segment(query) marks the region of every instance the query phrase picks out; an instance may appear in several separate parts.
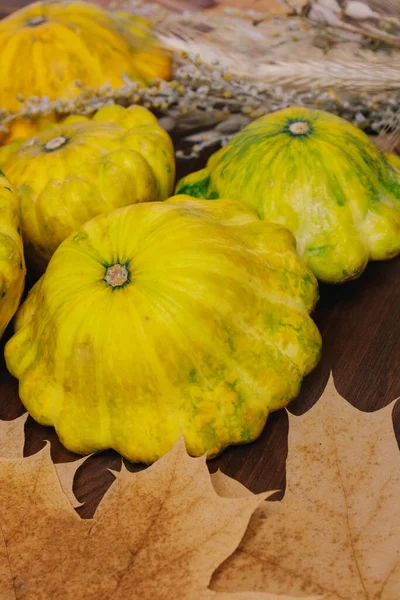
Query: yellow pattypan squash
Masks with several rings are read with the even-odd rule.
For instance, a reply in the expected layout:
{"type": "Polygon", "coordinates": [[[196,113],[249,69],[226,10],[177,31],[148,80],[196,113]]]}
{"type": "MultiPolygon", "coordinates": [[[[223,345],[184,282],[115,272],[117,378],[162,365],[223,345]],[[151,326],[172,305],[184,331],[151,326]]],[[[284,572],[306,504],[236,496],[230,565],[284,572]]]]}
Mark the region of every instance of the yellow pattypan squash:
{"type": "Polygon", "coordinates": [[[132,461],[152,462],[167,452],[182,434],[190,454],[214,456],[230,444],[250,442],[260,434],[269,413],[283,407],[298,394],[303,376],[313,368],[320,357],[321,337],[309,314],[317,299],[317,281],[297,255],[293,235],[284,228],[261,221],[253,210],[229,199],[211,203],[180,196],[164,202],[133,205],[93,219],[59,246],[44,275],[32,290],[16,319],[16,332],[6,346],[6,363],[11,373],[20,380],[20,397],[34,419],[44,425],[54,425],[63,444],[74,452],[87,453],[112,447],[132,461]]]}
{"type": "Polygon", "coordinates": [[[56,123],[56,119],[55,115],[50,115],[48,116],[28,120],[23,118],[19,118],[11,122],[8,127],[8,131],[0,135],[0,168],[4,161],[2,153],[4,149],[3,146],[14,144],[17,140],[21,146],[23,141],[32,137],[39,132],[55,124],[56,123]]]}
{"type": "Polygon", "coordinates": [[[170,195],[174,183],[175,169],[173,145],[168,135],[159,125],[156,118],[143,107],[133,106],[126,109],[119,106],[109,106],[98,111],[92,120],[82,117],[69,117],[61,125],[50,128],[25,143],[16,153],[12,153],[4,168],[19,197],[22,229],[27,257],[40,268],[44,267],[59,244],[82,224],[100,213],[107,213],[119,207],[140,202],[165,200],[170,195]]]}
{"type": "Polygon", "coordinates": [[[91,3],[75,1],[38,2],[29,5],[3,19],[0,23],[0,107],[14,111],[19,109],[24,99],[35,96],[55,100],[59,98],[75,98],[82,92],[81,85],[95,89],[107,84],[114,88],[124,84],[124,76],[144,84],[153,78],[169,79],[171,75],[171,60],[169,55],[159,47],[152,35],[150,25],[143,20],[111,13],[91,3]]]}
{"type": "Polygon", "coordinates": [[[24,143],[25,143],[26,139],[16,139],[3,146],[0,145],[0,170],[4,170],[5,167],[9,161],[18,151],[24,143]]]}
{"type": "Polygon", "coordinates": [[[22,241],[20,233],[17,198],[11,188],[9,182],[0,170],[0,338],[1,338],[7,325],[15,313],[18,307],[24,287],[25,275],[25,265],[23,252],[22,241]]]}
{"type": "Polygon", "coordinates": [[[152,35],[151,27],[148,21],[141,17],[124,11],[115,11],[113,16],[118,17],[120,25],[124,32],[124,36],[132,45],[135,49],[134,56],[134,63],[141,75],[146,81],[150,81],[156,77],[167,80],[171,79],[172,71],[172,63],[171,58],[166,49],[162,50],[156,44],[152,35]],[[151,44],[157,48],[157,51],[150,51],[151,44]]]}
{"type": "Polygon", "coordinates": [[[339,117],[320,111],[294,107],[264,116],[250,124],[210,158],[206,168],[188,176],[179,182],[176,192],[209,199],[224,197],[236,198],[256,209],[260,218],[283,225],[293,232],[296,238],[298,250],[318,279],[331,283],[342,282],[360,275],[369,260],[381,260],[396,256],[400,251],[400,172],[388,155],[380,152],[367,135],[339,117]]]}

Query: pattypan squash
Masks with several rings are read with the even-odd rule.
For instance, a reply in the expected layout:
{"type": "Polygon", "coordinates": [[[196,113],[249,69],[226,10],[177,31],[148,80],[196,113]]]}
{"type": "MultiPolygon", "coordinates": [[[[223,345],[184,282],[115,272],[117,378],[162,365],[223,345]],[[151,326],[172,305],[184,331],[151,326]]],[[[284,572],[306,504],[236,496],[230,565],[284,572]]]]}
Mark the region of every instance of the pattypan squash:
{"type": "Polygon", "coordinates": [[[182,434],[190,454],[215,456],[228,445],[253,441],[261,433],[269,413],[281,408],[298,394],[303,377],[316,365],[320,355],[321,337],[309,314],[317,299],[317,281],[296,253],[293,235],[282,227],[261,221],[252,209],[229,199],[210,203],[180,195],[167,201],[132,205],[92,219],[62,243],[53,256],[44,275],[33,288],[17,316],[15,333],[4,350],[9,371],[19,379],[20,397],[32,416],[41,424],[54,426],[63,444],[72,451],[85,454],[112,447],[132,461],[152,462],[168,452],[182,434]]]}
{"type": "Polygon", "coordinates": [[[22,242],[20,231],[17,199],[9,183],[4,174],[0,172],[0,339],[6,327],[17,310],[22,294],[24,288],[25,274],[25,266],[22,242]]]}
{"type": "Polygon", "coordinates": [[[92,119],[80,116],[67,118],[62,124],[51,127],[26,142],[9,155],[4,170],[14,187],[20,201],[21,223],[27,258],[39,271],[43,270],[58,245],[82,224],[98,214],[110,212],[116,208],[134,203],[166,200],[170,194],[174,183],[175,169],[174,150],[169,136],[159,125],[153,114],[141,106],[132,106],[126,109],[119,106],[107,106],[97,112],[92,119]]]}
{"type": "Polygon", "coordinates": [[[82,85],[89,88],[99,88],[107,85],[116,88],[124,85],[127,79],[145,84],[154,78],[169,79],[171,75],[171,58],[166,51],[160,48],[152,33],[150,24],[140,18],[112,13],[92,3],[76,1],[62,1],[48,2],[44,1],[31,4],[13,13],[0,21],[0,108],[17,111],[27,99],[33,97],[45,97],[49,100],[74,99],[82,93],[82,85]]]}
{"type": "Polygon", "coordinates": [[[257,119],[241,131],[224,147],[210,157],[207,167],[180,180],[176,191],[200,198],[212,199],[222,197],[237,199],[254,208],[262,219],[282,225],[292,231],[296,238],[298,251],[309,267],[320,280],[330,283],[338,283],[360,276],[369,260],[384,260],[398,255],[400,251],[400,176],[397,162],[388,155],[379,151],[366,134],[343,119],[323,111],[292,107],[257,119]]]}

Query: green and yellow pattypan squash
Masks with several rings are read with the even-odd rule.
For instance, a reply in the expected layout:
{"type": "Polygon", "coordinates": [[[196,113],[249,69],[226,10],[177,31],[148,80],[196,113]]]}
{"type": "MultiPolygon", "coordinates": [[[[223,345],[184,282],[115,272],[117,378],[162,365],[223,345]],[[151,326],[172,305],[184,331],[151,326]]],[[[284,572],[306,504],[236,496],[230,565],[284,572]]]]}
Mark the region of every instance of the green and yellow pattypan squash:
{"type": "Polygon", "coordinates": [[[49,128],[30,139],[9,155],[4,170],[19,197],[22,230],[27,258],[40,270],[44,270],[45,266],[59,244],[85,222],[96,216],[133,203],[164,200],[169,197],[174,183],[175,169],[174,150],[169,136],[159,125],[153,114],[141,106],[133,106],[125,109],[119,106],[108,106],[98,111],[92,119],[81,117],[69,117],[61,124],[49,128]]]}
{"type": "Polygon", "coordinates": [[[320,355],[321,337],[309,314],[317,299],[317,281],[296,253],[293,235],[282,227],[259,220],[253,209],[231,200],[218,200],[214,204],[179,195],[167,201],[132,205],[93,219],[62,243],[53,256],[43,277],[34,287],[17,315],[15,334],[5,347],[8,370],[19,379],[21,399],[33,417],[42,424],[54,426],[63,444],[73,452],[88,453],[112,447],[132,461],[152,462],[165,454],[182,434],[190,454],[214,456],[229,445],[253,441],[261,433],[269,413],[283,407],[298,394],[303,377],[316,365],[320,355]]]}
{"type": "Polygon", "coordinates": [[[232,139],[229,143],[210,158],[206,168],[188,176],[178,183],[177,192],[208,199],[223,197],[237,199],[254,208],[262,219],[283,225],[293,232],[296,238],[298,251],[319,280],[331,283],[343,282],[361,275],[369,260],[382,260],[397,256],[400,251],[400,174],[397,159],[379,151],[366,134],[340,118],[322,111],[293,107],[267,115],[254,121],[232,139]]]}
{"type": "Polygon", "coordinates": [[[18,209],[18,202],[16,197],[10,186],[10,184],[2,172],[0,170],[0,339],[6,327],[17,310],[24,287],[25,275],[25,266],[22,242],[20,231],[18,209]]]}

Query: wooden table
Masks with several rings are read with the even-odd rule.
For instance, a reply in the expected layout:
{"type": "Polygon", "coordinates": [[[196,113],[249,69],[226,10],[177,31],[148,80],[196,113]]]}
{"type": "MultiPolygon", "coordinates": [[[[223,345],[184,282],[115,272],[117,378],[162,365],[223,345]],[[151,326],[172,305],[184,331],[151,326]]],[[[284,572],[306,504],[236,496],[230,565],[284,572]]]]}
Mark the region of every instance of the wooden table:
{"type": "MultiPolygon", "coordinates": [[[[385,406],[400,395],[400,258],[389,262],[371,264],[360,279],[339,287],[321,286],[319,303],[313,316],[322,333],[324,345],[322,361],[312,374],[305,379],[300,397],[288,409],[295,414],[302,414],[316,402],[324,388],[331,369],[339,392],[356,407],[365,411],[375,411],[385,406]]],[[[282,410],[270,416],[265,429],[260,438],[252,444],[228,449],[218,458],[209,462],[210,471],[220,468],[229,475],[236,478],[255,492],[274,489],[282,491],[276,495],[275,499],[281,498],[285,485],[285,463],[287,451],[288,420],[286,411],[282,410]]],[[[104,492],[111,484],[114,478],[108,469],[119,470],[122,458],[112,450],[91,457],[78,469],[74,485],[75,496],[84,504],[77,511],[84,517],[92,516],[104,492]]],[[[29,417],[25,430],[26,438],[24,454],[28,456],[42,448],[46,440],[50,440],[52,457],[55,462],[64,462],[76,460],[77,456],[67,451],[61,446],[53,429],[38,425],[29,417]]],[[[7,373],[3,358],[4,338],[0,346],[0,419],[9,420],[23,413],[24,409],[18,397],[17,382],[7,373]]],[[[400,441],[400,402],[396,403],[394,414],[394,425],[398,441],[400,441]]],[[[8,6],[3,5],[3,14],[19,3],[24,4],[25,0],[11,0],[8,6]]],[[[143,466],[125,462],[129,470],[141,470],[143,466]]],[[[184,0],[165,0],[166,3],[185,4],[184,0]]]]}

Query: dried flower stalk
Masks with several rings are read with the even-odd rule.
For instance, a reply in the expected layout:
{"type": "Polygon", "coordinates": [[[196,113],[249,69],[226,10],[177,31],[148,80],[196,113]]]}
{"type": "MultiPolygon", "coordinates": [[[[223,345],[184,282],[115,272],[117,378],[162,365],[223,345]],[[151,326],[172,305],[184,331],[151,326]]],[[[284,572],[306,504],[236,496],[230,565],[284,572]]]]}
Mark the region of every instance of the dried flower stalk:
{"type": "MultiPolygon", "coordinates": [[[[279,54],[283,47],[298,57],[296,35],[304,45],[310,39],[314,43],[322,33],[320,27],[310,25],[300,18],[272,19],[252,12],[206,16],[193,14],[173,15],[159,10],[156,5],[133,2],[135,11],[153,19],[160,37],[170,46],[186,51],[176,54],[173,82],[157,81],[150,87],[142,89],[138,83],[125,79],[125,84],[116,90],[106,86],[99,89],[82,88],[81,94],[75,99],[50,101],[46,98],[28,98],[18,113],[11,114],[0,110],[0,126],[5,128],[14,120],[21,117],[31,119],[52,114],[63,116],[74,114],[90,115],[103,106],[114,103],[126,106],[137,102],[155,112],[163,124],[179,142],[179,153],[190,158],[207,149],[225,142],[249,121],[266,113],[294,105],[323,109],[343,117],[373,134],[388,130],[400,130],[400,82],[398,75],[400,64],[400,52],[384,49],[375,54],[361,48],[360,37],[343,38],[325,30],[323,41],[336,47],[360,46],[359,50],[345,58],[327,53],[328,59],[294,59],[279,54]],[[233,38],[239,41],[235,50],[231,50],[233,38]],[[275,26],[279,29],[275,40],[272,32],[275,26]],[[363,60],[363,52],[368,52],[367,59],[363,60]],[[270,46],[264,47],[267,39],[270,46]]],[[[132,6],[132,1],[123,5],[124,10],[132,6]]]]}

